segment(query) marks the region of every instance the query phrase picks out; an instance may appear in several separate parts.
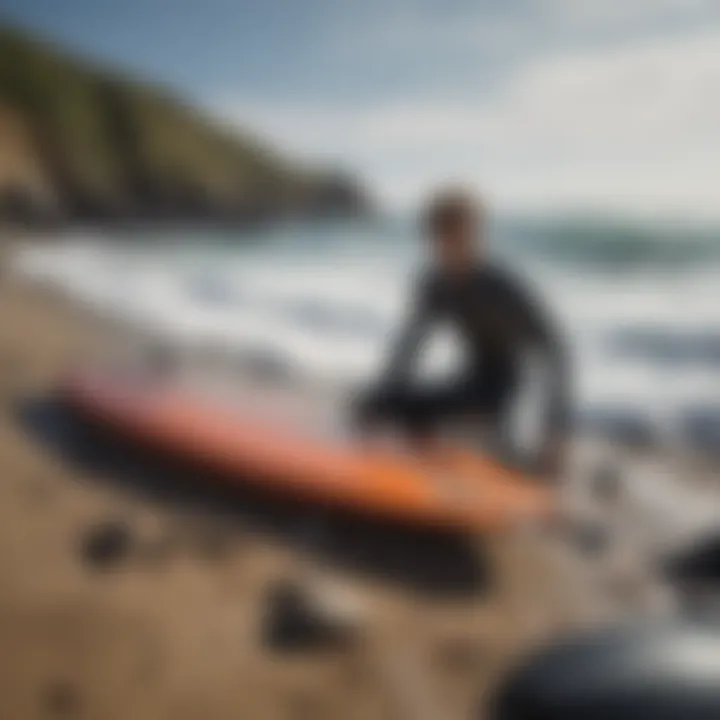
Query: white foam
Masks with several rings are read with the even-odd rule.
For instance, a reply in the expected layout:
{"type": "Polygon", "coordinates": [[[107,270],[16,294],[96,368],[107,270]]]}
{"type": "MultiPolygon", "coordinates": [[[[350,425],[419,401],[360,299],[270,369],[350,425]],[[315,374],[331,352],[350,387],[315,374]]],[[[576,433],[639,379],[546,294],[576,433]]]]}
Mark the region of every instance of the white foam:
{"type": "MultiPolygon", "coordinates": [[[[254,350],[276,357],[301,374],[321,380],[353,382],[371,374],[379,366],[388,337],[403,313],[411,269],[419,258],[401,236],[381,243],[339,229],[336,241],[317,243],[308,238],[293,239],[290,233],[281,234],[266,246],[150,243],[117,243],[93,237],[64,238],[51,244],[26,248],[15,257],[14,270],[32,281],[54,287],[91,307],[95,312],[138,330],[140,334],[185,350],[213,347],[240,355],[254,350]]],[[[653,358],[613,356],[608,349],[608,335],[620,329],[653,327],[663,332],[688,333],[716,332],[720,324],[720,304],[716,300],[720,268],[708,266],[673,273],[644,271],[613,276],[528,263],[525,272],[538,287],[569,337],[578,366],[577,401],[583,405],[638,407],[656,422],[666,422],[668,416],[694,403],[720,397],[720,368],[695,365],[684,366],[654,362],[653,358]]],[[[447,342],[438,356],[450,356],[447,342]]]]}

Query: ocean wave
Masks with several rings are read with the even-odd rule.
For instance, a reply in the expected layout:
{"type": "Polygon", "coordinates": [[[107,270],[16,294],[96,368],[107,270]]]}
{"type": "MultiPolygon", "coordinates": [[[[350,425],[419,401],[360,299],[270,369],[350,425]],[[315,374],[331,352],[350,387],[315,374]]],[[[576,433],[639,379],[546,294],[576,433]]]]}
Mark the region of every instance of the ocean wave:
{"type": "Polygon", "coordinates": [[[514,251],[551,261],[601,268],[636,270],[641,267],[668,268],[690,267],[709,262],[720,264],[720,228],[701,228],[671,223],[638,223],[603,220],[566,219],[538,221],[534,223],[510,222],[501,228],[514,251]]]}
{"type": "Polygon", "coordinates": [[[608,348],[615,357],[645,361],[651,363],[673,366],[706,366],[713,367],[720,371],[720,332],[716,329],[699,330],[646,326],[615,330],[608,340],[608,348]]]}

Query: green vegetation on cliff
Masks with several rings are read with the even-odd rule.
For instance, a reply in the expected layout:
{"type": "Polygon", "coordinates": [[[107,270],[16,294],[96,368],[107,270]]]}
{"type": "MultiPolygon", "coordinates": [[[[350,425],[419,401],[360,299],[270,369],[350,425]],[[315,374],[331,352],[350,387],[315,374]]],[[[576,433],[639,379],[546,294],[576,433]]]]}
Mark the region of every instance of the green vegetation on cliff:
{"type": "Polygon", "coordinates": [[[0,27],[0,211],[26,219],[89,220],[146,219],[233,221],[288,215],[320,216],[354,214],[364,211],[363,195],[350,177],[311,170],[281,157],[251,137],[229,130],[156,86],[127,80],[60,51],[16,29],[0,27]]]}

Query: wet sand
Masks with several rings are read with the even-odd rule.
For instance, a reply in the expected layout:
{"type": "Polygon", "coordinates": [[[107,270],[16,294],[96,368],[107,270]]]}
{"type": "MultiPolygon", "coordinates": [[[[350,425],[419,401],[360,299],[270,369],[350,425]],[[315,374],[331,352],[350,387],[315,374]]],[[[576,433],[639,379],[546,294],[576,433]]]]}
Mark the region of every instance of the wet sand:
{"type": "MultiPolygon", "coordinates": [[[[0,289],[0,717],[24,720],[35,718],[272,719],[329,718],[466,718],[479,705],[505,667],[535,642],[562,634],[582,622],[571,607],[545,602],[552,612],[535,617],[528,609],[538,607],[552,577],[542,570],[533,541],[504,538],[484,542],[404,539],[389,530],[371,531],[356,523],[317,532],[319,519],[284,507],[281,511],[242,507],[244,501],[172,490],[178,470],[134,469],[123,455],[106,455],[101,463],[86,463],[38,428],[27,408],[45,404],[62,370],[85,356],[100,339],[83,312],[3,274],[0,289]],[[352,600],[361,630],[351,640],[325,650],[288,653],[268,648],[262,633],[269,588],[285,579],[298,579],[317,589],[340,590],[352,600]],[[109,522],[127,530],[114,548],[87,549],[91,530],[109,522]],[[438,592],[454,562],[460,568],[443,592],[438,592]],[[429,564],[436,564],[443,572],[434,576],[429,564]]],[[[51,436],[66,432],[62,415],[54,417],[51,436]]],[[[84,441],[102,456],[92,437],[84,441]]]]}

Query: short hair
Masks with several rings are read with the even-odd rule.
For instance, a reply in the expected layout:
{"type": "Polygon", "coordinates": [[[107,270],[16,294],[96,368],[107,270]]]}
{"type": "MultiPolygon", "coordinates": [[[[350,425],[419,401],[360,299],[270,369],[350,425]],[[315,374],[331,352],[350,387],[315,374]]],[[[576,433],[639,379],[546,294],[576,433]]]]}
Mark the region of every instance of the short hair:
{"type": "Polygon", "coordinates": [[[422,221],[424,229],[432,235],[442,235],[451,233],[464,226],[474,225],[484,217],[484,210],[483,205],[467,191],[461,188],[445,188],[432,195],[425,205],[422,221]]]}

